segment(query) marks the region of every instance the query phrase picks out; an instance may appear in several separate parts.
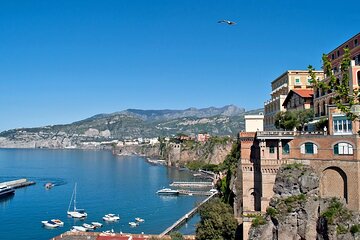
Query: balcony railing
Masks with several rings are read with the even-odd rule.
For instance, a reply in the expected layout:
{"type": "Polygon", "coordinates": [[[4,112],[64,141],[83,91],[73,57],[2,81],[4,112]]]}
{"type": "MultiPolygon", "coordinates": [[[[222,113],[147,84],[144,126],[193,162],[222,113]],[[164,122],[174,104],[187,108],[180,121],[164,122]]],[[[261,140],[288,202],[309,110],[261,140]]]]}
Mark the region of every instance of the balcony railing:
{"type": "Polygon", "coordinates": [[[256,137],[261,139],[262,138],[277,138],[282,139],[286,138],[291,139],[295,137],[295,136],[310,135],[323,135],[327,134],[323,131],[258,131],[256,137]]]}

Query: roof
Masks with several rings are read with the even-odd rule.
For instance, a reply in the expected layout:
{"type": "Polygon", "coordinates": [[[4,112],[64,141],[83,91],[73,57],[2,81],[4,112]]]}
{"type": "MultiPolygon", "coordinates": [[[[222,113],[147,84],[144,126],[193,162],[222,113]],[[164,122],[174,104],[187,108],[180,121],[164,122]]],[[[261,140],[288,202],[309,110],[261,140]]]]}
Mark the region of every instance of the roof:
{"type": "Polygon", "coordinates": [[[303,98],[312,98],[313,96],[313,90],[311,89],[312,90],[304,89],[292,89],[294,90],[290,90],[290,91],[285,99],[283,103],[283,105],[285,108],[288,102],[291,98],[293,94],[297,94],[299,96],[303,98]]]}
{"type": "Polygon", "coordinates": [[[311,98],[313,95],[313,89],[309,90],[311,89],[292,89],[294,90],[290,90],[292,91],[301,97],[306,98],[311,98]]]}

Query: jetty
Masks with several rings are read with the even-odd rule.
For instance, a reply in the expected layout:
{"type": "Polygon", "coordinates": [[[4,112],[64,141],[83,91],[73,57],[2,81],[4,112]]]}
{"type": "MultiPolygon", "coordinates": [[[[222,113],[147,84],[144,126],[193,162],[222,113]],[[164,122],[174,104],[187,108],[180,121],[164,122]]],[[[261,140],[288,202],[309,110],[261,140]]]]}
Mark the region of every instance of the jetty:
{"type": "Polygon", "coordinates": [[[197,213],[198,209],[205,203],[207,202],[212,198],[218,194],[219,193],[213,193],[213,194],[200,203],[200,204],[187,213],[182,217],[178,220],[172,225],[160,234],[159,237],[161,238],[163,237],[175,229],[179,227],[183,224],[190,218],[197,213]]]}
{"type": "Polygon", "coordinates": [[[213,183],[211,182],[174,182],[170,184],[170,186],[175,187],[180,187],[197,188],[202,188],[213,187],[213,183]]]}
{"type": "Polygon", "coordinates": [[[205,196],[209,196],[213,194],[213,192],[207,191],[193,191],[181,189],[179,190],[178,190],[180,195],[188,195],[193,196],[191,195],[205,196]]]}
{"type": "Polygon", "coordinates": [[[5,182],[1,182],[0,185],[5,185],[16,189],[19,188],[28,186],[33,185],[36,183],[33,181],[28,181],[28,180],[24,178],[22,179],[14,180],[5,182]]]}

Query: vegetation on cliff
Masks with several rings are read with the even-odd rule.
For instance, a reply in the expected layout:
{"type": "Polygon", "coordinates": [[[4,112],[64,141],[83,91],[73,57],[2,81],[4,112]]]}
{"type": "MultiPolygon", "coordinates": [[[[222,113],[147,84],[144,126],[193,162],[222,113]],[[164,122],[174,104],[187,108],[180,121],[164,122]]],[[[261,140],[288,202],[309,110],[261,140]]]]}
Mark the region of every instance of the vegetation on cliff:
{"type": "Polygon", "coordinates": [[[207,240],[211,239],[222,240],[231,240],[235,239],[235,232],[238,224],[233,214],[232,208],[228,205],[222,202],[219,198],[216,198],[211,200],[207,203],[202,206],[199,210],[201,218],[201,222],[197,225],[196,234],[196,240],[207,240]]]}

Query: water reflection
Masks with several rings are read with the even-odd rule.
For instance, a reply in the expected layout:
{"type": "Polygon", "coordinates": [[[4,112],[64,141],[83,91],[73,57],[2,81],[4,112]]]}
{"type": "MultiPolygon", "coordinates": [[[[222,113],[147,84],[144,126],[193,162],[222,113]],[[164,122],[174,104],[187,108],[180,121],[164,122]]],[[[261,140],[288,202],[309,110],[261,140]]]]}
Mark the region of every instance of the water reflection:
{"type": "Polygon", "coordinates": [[[14,194],[10,194],[0,197],[0,204],[1,206],[5,206],[8,205],[9,202],[14,198],[14,194]]]}

